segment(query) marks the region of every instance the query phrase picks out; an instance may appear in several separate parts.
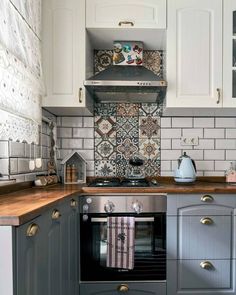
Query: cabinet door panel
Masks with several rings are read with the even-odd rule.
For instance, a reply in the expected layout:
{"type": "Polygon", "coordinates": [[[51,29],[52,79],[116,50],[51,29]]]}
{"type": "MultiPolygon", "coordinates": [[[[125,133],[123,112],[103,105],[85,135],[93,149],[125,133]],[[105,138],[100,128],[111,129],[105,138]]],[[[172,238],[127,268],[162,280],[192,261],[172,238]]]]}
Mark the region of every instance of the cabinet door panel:
{"type": "Polygon", "coordinates": [[[86,5],[86,28],[122,28],[122,24],[119,22],[125,21],[132,22],[132,24],[125,25],[125,27],[136,28],[166,28],[166,0],[135,0],[137,1],[129,0],[122,0],[118,1],[110,0],[87,0],[86,5]]]}
{"type": "Polygon", "coordinates": [[[181,0],[177,1],[169,1],[168,10],[168,20],[167,47],[167,78],[168,82],[167,103],[167,107],[218,107],[222,105],[222,100],[218,103],[218,95],[217,88],[222,89],[222,0],[201,0],[197,1],[193,0],[181,0]]]}

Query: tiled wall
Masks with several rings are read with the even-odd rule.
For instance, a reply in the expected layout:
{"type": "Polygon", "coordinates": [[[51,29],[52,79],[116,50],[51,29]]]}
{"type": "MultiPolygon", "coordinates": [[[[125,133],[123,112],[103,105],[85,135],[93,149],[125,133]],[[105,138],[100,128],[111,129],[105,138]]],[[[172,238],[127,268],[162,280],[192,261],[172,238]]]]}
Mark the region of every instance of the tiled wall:
{"type": "Polygon", "coordinates": [[[227,168],[228,170],[230,161],[236,162],[236,118],[193,117],[182,117],[184,118],[173,117],[161,118],[161,175],[173,175],[173,170],[176,169],[177,163],[176,159],[185,151],[195,160],[197,168],[198,175],[211,176],[223,176],[227,168]],[[181,146],[181,136],[188,137],[199,137],[199,145],[195,146],[181,146]]]}
{"type": "Polygon", "coordinates": [[[59,150],[58,157],[58,168],[60,171],[61,167],[60,162],[66,155],[73,151],[77,151],[83,156],[87,163],[87,176],[94,176],[94,117],[57,117],[57,146],[59,150]]]}
{"type": "Polygon", "coordinates": [[[42,168],[30,171],[29,166],[29,160],[34,158],[41,157],[41,144],[37,145],[10,141],[0,141],[0,172],[5,179],[14,179],[18,182],[33,180],[35,179],[36,174],[43,174],[47,172],[47,162],[49,158],[50,148],[49,149],[50,144],[49,127],[47,123],[43,122],[42,125],[42,155],[43,163],[42,168]]]}

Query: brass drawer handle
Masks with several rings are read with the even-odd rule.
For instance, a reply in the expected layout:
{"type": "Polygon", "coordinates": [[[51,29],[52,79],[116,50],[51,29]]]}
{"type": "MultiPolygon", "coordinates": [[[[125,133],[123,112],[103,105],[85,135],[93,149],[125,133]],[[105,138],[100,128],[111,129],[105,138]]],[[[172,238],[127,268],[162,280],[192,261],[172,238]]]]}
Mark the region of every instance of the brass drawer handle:
{"type": "Polygon", "coordinates": [[[131,21],[120,21],[118,24],[119,26],[126,25],[134,26],[134,23],[131,21]]]}
{"type": "Polygon", "coordinates": [[[29,225],[26,232],[26,236],[31,237],[36,235],[39,230],[39,226],[37,224],[33,223],[29,225]]]}
{"type": "Polygon", "coordinates": [[[213,264],[209,261],[203,261],[200,263],[200,267],[203,269],[209,270],[214,268],[213,264]]]}
{"type": "Polygon", "coordinates": [[[203,217],[202,219],[201,217],[200,223],[204,224],[205,225],[209,225],[213,224],[214,221],[209,217],[203,217]]]}
{"type": "Polygon", "coordinates": [[[217,93],[217,99],[216,103],[219,104],[220,102],[221,97],[221,93],[220,88],[218,88],[216,89],[217,93]]]}
{"type": "Polygon", "coordinates": [[[60,218],[61,216],[60,211],[56,209],[54,210],[53,211],[51,215],[52,219],[54,219],[55,220],[60,218]]]}
{"type": "Polygon", "coordinates": [[[117,289],[118,292],[122,292],[122,293],[130,291],[129,290],[129,288],[127,284],[122,284],[118,286],[117,289]]]}
{"type": "Polygon", "coordinates": [[[204,202],[213,202],[214,200],[215,199],[211,196],[209,195],[205,195],[201,197],[201,201],[204,202]]]}
{"type": "Polygon", "coordinates": [[[71,207],[74,208],[77,206],[77,201],[73,199],[71,199],[70,204],[71,207]]]}
{"type": "Polygon", "coordinates": [[[79,103],[82,103],[82,88],[79,88],[79,96],[78,94],[79,98],[79,103]]]}

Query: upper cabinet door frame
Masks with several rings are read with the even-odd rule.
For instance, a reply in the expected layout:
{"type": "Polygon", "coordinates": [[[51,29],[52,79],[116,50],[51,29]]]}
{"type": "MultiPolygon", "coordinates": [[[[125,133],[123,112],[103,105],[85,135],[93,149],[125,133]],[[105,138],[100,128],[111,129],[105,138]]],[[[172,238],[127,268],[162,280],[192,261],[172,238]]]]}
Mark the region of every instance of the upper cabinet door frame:
{"type": "Polygon", "coordinates": [[[222,0],[169,0],[168,5],[167,48],[167,79],[168,83],[167,102],[167,107],[222,107],[222,35],[222,0]]]}
{"type": "MultiPolygon", "coordinates": [[[[236,83],[236,52],[235,54],[235,63],[233,60],[233,45],[236,51],[236,31],[234,36],[233,28],[234,24],[233,19],[233,11],[236,15],[236,0],[226,0],[224,2],[223,29],[224,27],[223,36],[224,39],[223,57],[224,62],[223,67],[223,95],[224,99],[223,103],[224,107],[236,107],[236,94],[233,94],[233,70],[235,73],[235,85],[236,83]]],[[[235,21],[236,24],[236,18],[235,21]]],[[[236,84],[235,87],[236,89],[236,84]]]]}
{"type": "Polygon", "coordinates": [[[89,28],[143,28],[163,29],[166,28],[166,0],[118,0],[120,1],[112,0],[86,0],[86,27],[89,28]]]}

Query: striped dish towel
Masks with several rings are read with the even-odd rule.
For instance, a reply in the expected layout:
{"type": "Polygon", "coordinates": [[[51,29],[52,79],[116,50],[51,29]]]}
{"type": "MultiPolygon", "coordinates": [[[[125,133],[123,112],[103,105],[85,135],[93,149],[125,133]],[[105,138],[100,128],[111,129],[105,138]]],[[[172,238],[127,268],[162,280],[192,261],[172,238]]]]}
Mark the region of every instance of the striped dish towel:
{"type": "Polygon", "coordinates": [[[107,267],[115,268],[130,269],[134,269],[134,252],[135,230],[135,217],[122,217],[107,217],[107,239],[108,243],[107,250],[107,264],[106,262],[107,267]]]}

